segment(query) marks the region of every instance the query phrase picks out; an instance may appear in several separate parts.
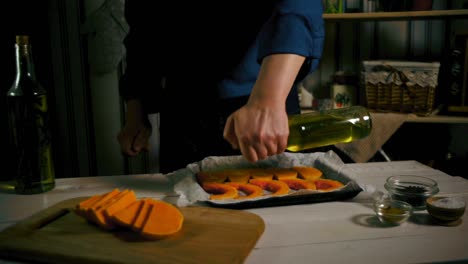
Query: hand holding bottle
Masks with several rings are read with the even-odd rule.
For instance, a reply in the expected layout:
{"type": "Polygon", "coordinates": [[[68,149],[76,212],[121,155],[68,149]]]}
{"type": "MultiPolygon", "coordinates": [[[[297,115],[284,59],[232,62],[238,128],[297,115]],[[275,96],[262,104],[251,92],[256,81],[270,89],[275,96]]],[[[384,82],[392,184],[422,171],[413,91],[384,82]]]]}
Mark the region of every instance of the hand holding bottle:
{"type": "Polygon", "coordinates": [[[224,132],[224,138],[236,149],[240,149],[244,157],[248,160],[252,162],[265,159],[269,156],[281,153],[285,150],[289,133],[288,122],[288,118],[285,110],[279,111],[275,108],[266,108],[256,104],[247,104],[232,114],[227,120],[224,132]]]}

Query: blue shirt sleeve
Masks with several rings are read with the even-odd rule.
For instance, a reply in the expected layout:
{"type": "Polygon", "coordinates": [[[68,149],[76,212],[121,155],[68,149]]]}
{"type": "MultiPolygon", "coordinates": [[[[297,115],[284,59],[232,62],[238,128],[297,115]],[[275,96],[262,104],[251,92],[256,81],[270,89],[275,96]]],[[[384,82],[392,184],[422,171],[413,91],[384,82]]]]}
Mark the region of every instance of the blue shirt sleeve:
{"type": "MultiPolygon", "coordinates": [[[[320,59],[323,49],[324,32],[323,9],[322,0],[280,0],[277,4],[271,17],[267,22],[260,33],[259,38],[257,59],[259,62],[266,56],[271,54],[286,53],[291,53],[304,56],[309,59],[320,59]]],[[[314,70],[311,67],[310,71],[314,70]]]]}
{"type": "Polygon", "coordinates": [[[269,19],[266,22],[260,31],[254,43],[246,53],[239,65],[235,68],[231,74],[220,83],[219,90],[220,95],[224,98],[240,96],[245,96],[250,93],[259,72],[262,59],[267,56],[273,54],[285,53],[296,54],[306,57],[306,59],[297,80],[303,79],[306,75],[314,71],[317,67],[323,51],[323,46],[325,31],[324,32],[323,9],[322,0],[278,0],[269,19]]]}

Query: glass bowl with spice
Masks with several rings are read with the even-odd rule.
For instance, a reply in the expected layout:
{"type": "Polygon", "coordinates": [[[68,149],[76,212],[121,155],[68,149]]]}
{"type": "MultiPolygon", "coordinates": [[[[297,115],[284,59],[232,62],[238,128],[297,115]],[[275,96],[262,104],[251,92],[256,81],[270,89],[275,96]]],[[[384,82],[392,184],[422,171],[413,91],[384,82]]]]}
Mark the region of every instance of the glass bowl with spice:
{"type": "Polygon", "coordinates": [[[374,210],[380,222],[384,224],[393,225],[399,225],[403,223],[409,219],[413,212],[412,206],[408,203],[403,201],[388,199],[384,199],[374,202],[374,210]]]}
{"type": "Polygon", "coordinates": [[[426,208],[426,199],[433,196],[439,192],[439,190],[437,182],[429,178],[420,176],[406,175],[402,175],[398,176],[392,176],[387,178],[386,182],[384,186],[389,193],[390,197],[394,200],[398,200],[406,202],[412,205],[413,210],[422,210],[426,208]]]}
{"type": "Polygon", "coordinates": [[[446,223],[450,223],[458,221],[463,215],[465,211],[466,205],[465,201],[462,198],[458,197],[435,196],[427,199],[426,204],[427,210],[429,214],[440,222],[446,223]]]}

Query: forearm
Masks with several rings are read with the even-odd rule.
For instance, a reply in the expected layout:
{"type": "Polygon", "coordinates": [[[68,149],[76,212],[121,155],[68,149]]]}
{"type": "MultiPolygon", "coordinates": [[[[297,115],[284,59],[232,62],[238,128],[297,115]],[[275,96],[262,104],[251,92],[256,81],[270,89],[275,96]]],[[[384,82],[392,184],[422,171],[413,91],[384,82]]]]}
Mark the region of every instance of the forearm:
{"type": "Polygon", "coordinates": [[[284,105],[287,97],[301,68],[301,67],[305,60],[305,57],[295,54],[273,54],[265,57],[262,61],[261,68],[249,99],[248,104],[253,104],[266,106],[284,105]]]}

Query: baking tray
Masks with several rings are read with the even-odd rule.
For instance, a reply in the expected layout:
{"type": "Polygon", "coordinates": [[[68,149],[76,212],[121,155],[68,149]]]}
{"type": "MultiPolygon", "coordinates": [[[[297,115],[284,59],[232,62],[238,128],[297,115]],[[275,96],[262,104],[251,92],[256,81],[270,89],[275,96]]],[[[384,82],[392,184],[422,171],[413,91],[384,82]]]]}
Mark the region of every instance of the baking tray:
{"type": "MultiPolygon", "coordinates": [[[[199,162],[190,165],[185,169],[168,176],[174,183],[174,191],[179,194],[181,198],[185,203],[204,202],[209,205],[215,207],[233,209],[243,209],[313,203],[336,201],[351,199],[359,194],[363,190],[353,177],[343,170],[344,164],[337,154],[332,151],[327,152],[309,153],[284,153],[270,158],[270,159],[256,163],[255,167],[273,167],[290,168],[294,166],[310,166],[321,170],[323,174],[322,178],[341,181],[345,186],[339,189],[327,192],[321,191],[307,191],[305,190],[293,191],[286,195],[278,196],[268,196],[258,197],[247,200],[210,200],[209,195],[201,187],[196,180],[196,172],[203,170],[207,170],[233,168],[241,168],[252,167],[252,164],[247,162],[240,156],[216,157],[209,157],[199,162]]],[[[179,206],[188,205],[180,201],[179,206]]]]}
{"type": "Polygon", "coordinates": [[[363,190],[358,185],[356,188],[343,190],[326,192],[305,194],[292,195],[288,195],[279,197],[271,197],[259,200],[244,200],[240,202],[234,203],[223,203],[215,202],[208,200],[207,203],[214,207],[234,209],[243,209],[258,208],[267,207],[282,206],[299,204],[303,204],[325,202],[344,200],[351,199],[359,194],[363,190]]]}

